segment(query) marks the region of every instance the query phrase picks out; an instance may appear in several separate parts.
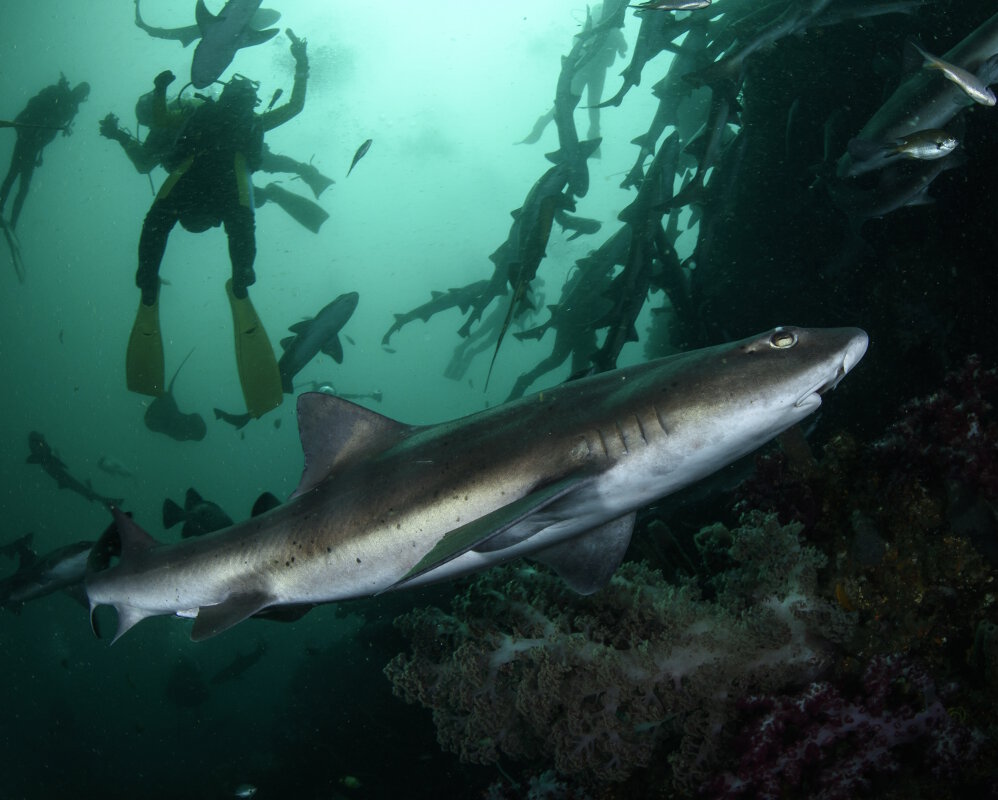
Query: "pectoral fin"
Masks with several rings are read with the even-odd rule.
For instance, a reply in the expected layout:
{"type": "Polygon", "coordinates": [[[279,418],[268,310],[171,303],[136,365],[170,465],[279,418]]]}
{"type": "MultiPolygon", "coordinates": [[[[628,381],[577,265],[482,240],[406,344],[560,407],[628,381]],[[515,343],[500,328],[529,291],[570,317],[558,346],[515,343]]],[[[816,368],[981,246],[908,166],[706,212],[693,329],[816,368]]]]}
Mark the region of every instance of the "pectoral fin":
{"type": "Polygon", "coordinates": [[[583,595],[592,594],[607,585],[612,575],[622,561],[630,542],[636,515],[632,512],[593,529],[582,535],[537,552],[530,557],[554,569],[570,588],[583,595]]]}
{"type": "Polygon", "coordinates": [[[389,588],[393,590],[401,588],[414,579],[474,549],[482,548],[487,542],[560,498],[582,486],[589,478],[574,476],[554,483],[537,490],[476,520],[449,531],[437,543],[403,578],[389,588]]]}
{"type": "Polygon", "coordinates": [[[344,357],[343,348],[338,336],[334,335],[321,347],[321,352],[333,358],[336,363],[341,364],[344,357]]]}
{"type": "Polygon", "coordinates": [[[201,641],[223,632],[259,612],[273,603],[273,598],[262,592],[249,592],[230,596],[225,602],[216,605],[200,607],[190,636],[193,641],[201,641]]]}

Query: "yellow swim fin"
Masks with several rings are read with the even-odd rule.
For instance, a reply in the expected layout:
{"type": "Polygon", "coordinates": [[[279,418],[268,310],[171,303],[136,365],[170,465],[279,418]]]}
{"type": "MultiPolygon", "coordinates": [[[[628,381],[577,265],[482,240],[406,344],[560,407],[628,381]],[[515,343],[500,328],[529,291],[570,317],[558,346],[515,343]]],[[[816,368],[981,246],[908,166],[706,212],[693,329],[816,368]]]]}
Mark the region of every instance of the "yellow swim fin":
{"type": "Polygon", "coordinates": [[[140,299],[138,311],[130,334],[126,356],[126,382],[128,390],[155,397],[164,395],[164,354],[159,322],[158,300],[150,306],[143,304],[140,299]]]}
{"type": "Polygon", "coordinates": [[[249,298],[237,299],[232,292],[232,283],[230,279],[225,285],[230,304],[233,318],[237,367],[248,413],[256,419],[281,404],[283,397],[282,386],[276,359],[265,330],[249,298]]]}

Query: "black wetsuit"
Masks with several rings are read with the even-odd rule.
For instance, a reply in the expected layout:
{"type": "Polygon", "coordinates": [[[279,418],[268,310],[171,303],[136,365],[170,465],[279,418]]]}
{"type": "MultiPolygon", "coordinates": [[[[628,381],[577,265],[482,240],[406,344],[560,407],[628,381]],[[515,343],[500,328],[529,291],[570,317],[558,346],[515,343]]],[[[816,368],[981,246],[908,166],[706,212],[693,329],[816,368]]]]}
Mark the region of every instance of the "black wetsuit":
{"type": "Polygon", "coordinates": [[[238,297],[244,297],[248,286],[254,282],[255,228],[250,173],[259,167],[264,131],[251,109],[245,116],[232,115],[221,101],[203,105],[191,116],[180,136],[172,154],[171,175],[160,191],[145,218],[139,242],[139,266],[135,280],[147,305],[155,301],[159,285],[158,272],[170,232],[178,221],[189,231],[200,232],[221,224],[226,231],[232,268],[233,292],[238,297]]]}
{"type": "Polygon", "coordinates": [[[13,202],[10,222],[15,228],[27,195],[34,169],[42,164],[42,152],[45,146],[54,140],[60,128],[65,128],[74,118],[85,95],[70,89],[68,82],[62,79],[59,83],[46,87],[28,101],[28,105],[15,117],[15,122],[23,124],[45,126],[40,128],[23,127],[17,129],[17,136],[8,172],[0,188],[0,214],[2,214],[15,180],[20,179],[18,190],[13,202]]]}
{"type": "Polygon", "coordinates": [[[226,231],[232,268],[232,290],[235,297],[244,298],[255,279],[253,268],[256,253],[254,207],[251,173],[260,168],[264,154],[263,134],[299,114],[304,105],[308,71],[303,45],[296,57],[297,66],[290,102],[259,115],[248,108],[226,102],[226,89],[217,101],[207,102],[190,115],[181,111],[169,112],[166,102],[166,82],[154,91],[154,128],[179,130],[174,147],[164,164],[171,174],[160,190],[145,218],[140,236],[136,284],[141,291],[143,305],[153,305],[158,297],[159,285],[158,273],[170,232],[178,221],[189,231],[200,232],[221,224],[226,231]]]}

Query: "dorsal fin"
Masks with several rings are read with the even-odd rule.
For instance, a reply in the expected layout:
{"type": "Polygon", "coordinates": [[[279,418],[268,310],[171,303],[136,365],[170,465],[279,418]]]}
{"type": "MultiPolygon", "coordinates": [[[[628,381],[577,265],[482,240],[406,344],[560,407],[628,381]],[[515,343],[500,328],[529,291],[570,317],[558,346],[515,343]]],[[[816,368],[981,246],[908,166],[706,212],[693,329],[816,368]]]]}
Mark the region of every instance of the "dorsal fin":
{"type": "Polygon", "coordinates": [[[203,36],[205,31],[216,19],[207,8],[202,0],[198,0],[195,10],[196,23],[203,36]]]}
{"type": "Polygon", "coordinates": [[[203,35],[205,31],[215,20],[215,15],[209,11],[203,0],[198,0],[197,5],[194,6],[194,18],[203,35]]]}
{"type": "Polygon", "coordinates": [[[299,430],[305,459],[305,466],[301,480],[292,498],[312,489],[342,464],[372,456],[389,448],[411,433],[416,428],[398,422],[339,397],[314,392],[301,394],[298,399],[299,430]]]}
{"type": "Polygon", "coordinates": [[[255,517],[265,513],[281,505],[281,501],[275,495],[270,492],[263,492],[257,499],[254,504],[251,511],[251,517],[255,517]]]}
{"type": "Polygon", "coordinates": [[[116,506],[112,506],[111,510],[114,518],[121,549],[120,553],[122,562],[128,562],[139,554],[161,544],[116,506]]]}

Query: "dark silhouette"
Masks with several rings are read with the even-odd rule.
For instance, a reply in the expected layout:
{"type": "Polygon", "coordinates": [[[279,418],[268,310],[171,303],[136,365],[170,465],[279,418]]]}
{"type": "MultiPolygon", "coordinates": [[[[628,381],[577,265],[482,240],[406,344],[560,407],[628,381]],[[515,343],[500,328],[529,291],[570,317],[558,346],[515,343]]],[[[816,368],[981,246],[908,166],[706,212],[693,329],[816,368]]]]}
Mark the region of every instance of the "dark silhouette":
{"type": "Polygon", "coordinates": [[[16,227],[30,184],[35,168],[42,165],[42,153],[46,145],[53,141],[61,129],[64,135],[69,135],[69,126],[76,114],[80,104],[87,99],[90,89],[89,83],[82,82],[71,88],[65,76],[61,76],[59,82],[43,89],[28,101],[26,106],[14,120],[17,136],[9,169],[0,189],[0,215],[2,215],[15,181],[19,178],[18,191],[13,202],[10,219],[10,227],[16,227]]]}
{"type": "Polygon", "coordinates": [[[235,329],[237,367],[249,413],[258,417],[280,404],[282,395],[276,360],[265,331],[250,302],[247,289],[254,283],[255,225],[251,175],[261,164],[264,133],[291,119],[303,109],[308,71],[306,43],[288,31],[296,64],[295,81],[289,102],[258,115],[254,110],[259,103],[256,83],[238,75],[228,82],[217,101],[207,101],[190,115],[169,112],[166,102],[166,90],[176,77],[168,70],[156,76],[153,100],[157,126],[178,131],[173,150],[163,164],[172,172],[159,191],[142,225],[136,283],[142,295],[129,343],[126,366],[128,387],[133,391],[154,396],[163,395],[163,349],[158,317],[159,269],[170,232],[177,222],[194,233],[223,224],[228,238],[232,277],[227,287],[235,329]]]}

